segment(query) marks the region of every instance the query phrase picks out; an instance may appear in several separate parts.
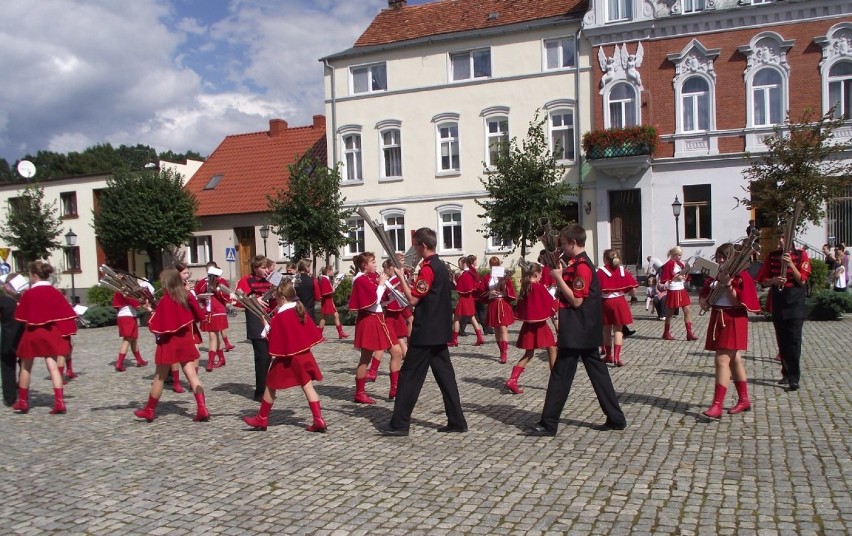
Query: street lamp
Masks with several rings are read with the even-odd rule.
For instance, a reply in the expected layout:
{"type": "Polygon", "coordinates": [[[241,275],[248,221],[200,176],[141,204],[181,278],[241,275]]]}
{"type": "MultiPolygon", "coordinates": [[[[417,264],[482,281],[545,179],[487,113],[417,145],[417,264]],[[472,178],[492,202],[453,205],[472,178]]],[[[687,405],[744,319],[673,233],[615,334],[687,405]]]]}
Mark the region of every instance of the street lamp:
{"type": "Polygon", "coordinates": [[[676,245],[679,246],[679,218],[681,214],[682,204],[679,200],[677,195],[672,205],[672,209],[676,224],[675,228],[676,234],[676,245]]]}
{"type": "Polygon", "coordinates": [[[71,302],[72,306],[76,305],[76,299],[75,276],[74,276],[76,268],[76,256],[72,248],[76,247],[77,235],[69,228],[69,232],[64,235],[66,242],[68,254],[71,264],[70,268],[71,276],[71,283],[72,287],[71,292],[71,302]]]}
{"type": "Polygon", "coordinates": [[[266,258],[267,254],[267,239],[269,235],[270,229],[265,223],[259,230],[261,238],[263,239],[264,243],[264,255],[266,258]]]}

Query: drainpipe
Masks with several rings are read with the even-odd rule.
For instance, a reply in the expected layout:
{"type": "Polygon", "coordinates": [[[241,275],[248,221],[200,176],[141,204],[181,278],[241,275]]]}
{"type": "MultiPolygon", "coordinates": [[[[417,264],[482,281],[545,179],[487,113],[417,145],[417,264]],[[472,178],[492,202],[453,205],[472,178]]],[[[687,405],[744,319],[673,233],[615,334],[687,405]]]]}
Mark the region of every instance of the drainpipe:
{"type": "MultiPolygon", "coordinates": [[[[577,69],[575,77],[575,97],[576,123],[576,132],[578,133],[575,139],[575,154],[579,176],[578,207],[578,216],[582,221],[583,211],[583,185],[584,183],[582,147],[580,141],[582,135],[580,105],[580,66],[578,61],[577,69]]],[[[579,61],[580,36],[582,32],[582,22],[575,34],[575,43],[577,48],[579,61]]],[[[591,99],[589,112],[593,114],[593,99],[591,99]]]]}
{"type": "MultiPolygon", "coordinates": [[[[335,167],[338,161],[337,152],[336,134],[337,128],[336,99],[336,84],[335,71],[326,58],[323,62],[325,68],[330,70],[331,75],[331,79],[330,83],[331,87],[331,109],[332,153],[332,163],[335,167]]],[[[339,271],[340,267],[340,259],[339,254],[335,256],[335,271],[339,271]]]]}

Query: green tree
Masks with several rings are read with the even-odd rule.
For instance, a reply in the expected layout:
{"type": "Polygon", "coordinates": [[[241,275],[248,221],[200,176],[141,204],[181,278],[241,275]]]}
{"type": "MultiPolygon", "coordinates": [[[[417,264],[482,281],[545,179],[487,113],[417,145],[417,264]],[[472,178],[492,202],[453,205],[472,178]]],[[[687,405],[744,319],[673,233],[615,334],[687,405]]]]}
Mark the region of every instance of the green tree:
{"type": "Polygon", "coordinates": [[[341,247],[348,243],[346,220],[351,214],[353,210],[342,207],[345,199],[341,194],[340,187],[341,178],[337,168],[331,169],[325,166],[314,154],[310,153],[302,158],[298,158],[288,168],[290,176],[287,188],[278,190],[272,195],[266,195],[271,213],[269,222],[277,234],[293,246],[295,258],[300,258],[336,255],[341,247]]]}
{"type": "Polygon", "coordinates": [[[149,170],[133,172],[125,170],[115,173],[107,182],[107,188],[102,191],[99,200],[99,209],[94,215],[94,229],[101,245],[109,258],[116,259],[125,256],[128,251],[145,251],[150,259],[156,273],[161,269],[164,251],[172,251],[187,243],[200,224],[196,216],[198,203],[194,196],[183,188],[181,176],[169,170],[149,170]]]}
{"type": "Polygon", "coordinates": [[[9,164],[4,158],[0,158],[0,182],[15,182],[18,178],[15,172],[9,164]]]}
{"type": "Polygon", "coordinates": [[[189,159],[200,161],[205,161],[206,159],[198,153],[194,151],[188,151],[185,153],[176,153],[170,150],[159,153],[159,159],[175,163],[185,163],[189,159]]]}
{"type": "Polygon", "coordinates": [[[488,198],[474,201],[485,210],[479,217],[486,220],[480,232],[488,238],[495,237],[514,242],[513,250],[521,245],[521,255],[525,257],[528,244],[533,241],[540,217],[556,221],[560,216],[560,210],[564,205],[566,197],[573,189],[562,180],[564,170],[558,165],[553,153],[549,148],[545,129],[546,117],[541,118],[538,109],[529,125],[526,138],[519,145],[516,138],[512,138],[506,147],[498,152],[492,166],[484,166],[484,177],[479,178],[488,193],[488,198]]]}
{"type": "Polygon", "coordinates": [[[749,185],[743,187],[748,196],[734,199],[749,209],[757,208],[769,222],[777,223],[787,220],[792,214],[797,200],[804,204],[796,229],[800,230],[809,222],[819,226],[825,216],[826,201],[843,195],[852,178],[852,165],[843,153],[852,150],[852,142],[840,140],[834,137],[834,132],[845,122],[834,118],[834,109],[819,117],[812,109],[806,109],[799,121],[795,121],[788,115],[783,125],[775,126],[774,134],[763,140],[769,151],[755,158],[751,155],[745,155],[751,159],[750,166],[742,172],[749,185]]]}
{"type": "Polygon", "coordinates": [[[23,191],[20,197],[9,199],[6,222],[0,228],[0,236],[9,244],[21,252],[25,260],[30,261],[48,257],[50,252],[61,247],[58,237],[62,232],[61,224],[56,203],[44,204],[44,190],[36,182],[27,186],[23,191]]]}

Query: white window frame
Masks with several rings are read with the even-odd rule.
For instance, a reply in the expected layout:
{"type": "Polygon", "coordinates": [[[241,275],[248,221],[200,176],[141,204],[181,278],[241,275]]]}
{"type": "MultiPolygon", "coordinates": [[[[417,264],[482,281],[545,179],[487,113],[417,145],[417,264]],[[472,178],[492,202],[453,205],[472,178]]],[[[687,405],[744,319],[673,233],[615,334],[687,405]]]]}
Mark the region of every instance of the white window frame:
{"type": "Polygon", "coordinates": [[[491,78],[493,73],[493,66],[491,60],[491,51],[490,47],[486,47],[464,51],[452,52],[448,56],[449,80],[452,82],[462,82],[471,80],[486,79],[491,78]],[[476,56],[487,53],[488,61],[488,73],[484,74],[476,75],[476,56]],[[462,73],[457,72],[455,65],[455,60],[461,60],[467,57],[467,67],[468,71],[466,76],[462,73]]]}
{"type": "Polygon", "coordinates": [[[715,89],[714,81],[709,77],[698,74],[694,74],[683,79],[677,88],[676,96],[677,112],[678,116],[677,125],[677,131],[683,133],[693,133],[706,132],[715,130],[715,101],[714,97],[715,89]],[[703,94],[695,92],[685,93],[684,88],[687,82],[696,79],[700,80],[706,84],[706,93],[703,94]],[[700,128],[701,115],[699,111],[700,100],[702,95],[706,98],[707,102],[706,128],[700,128]],[[687,110],[686,103],[687,99],[692,100],[692,119],[696,128],[687,129],[687,110]]]}
{"type": "MultiPolygon", "coordinates": [[[[486,247],[486,253],[504,253],[512,250],[514,244],[512,240],[505,240],[498,236],[491,236],[487,238],[486,247]]],[[[490,223],[490,217],[485,219],[490,223]]]]}
{"type": "MultiPolygon", "coordinates": [[[[438,232],[438,252],[442,254],[460,254],[463,252],[464,242],[463,209],[461,205],[454,204],[452,205],[444,205],[437,208],[438,232]],[[445,247],[444,242],[444,233],[446,227],[458,228],[458,244],[453,243],[450,247],[445,247]],[[444,222],[444,216],[458,214],[458,221],[453,220],[449,222],[444,222]]],[[[455,234],[453,231],[453,242],[455,242],[455,234]]]]}
{"type": "Polygon", "coordinates": [[[693,240],[712,240],[713,230],[712,207],[712,184],[683,185],[683,197],[684,201],[683,208],[684,236],[684,241],[693,240]],[[704,188],[708,189],[706,197],[699,200],[693,199],[693,193],[687,194],[688,190],[692,189],[692,192],[697,192],[698,188],[704,188]],[[701,221],[703,216],[709,220],[706,226],[704,230],[701,221]],[[703,231],[709,236],[701,236],[703,231]],[[694,220],[692,224],[689,223],[691,218],[694,220]]]}
{"type": "Polygon", "coordinates": [[[293,258],[293,244],[288,242],[282,243],[279,242],[278,245],[279,259],[283,259],[292,260],[293,258]]]}
{"type": "Polygon", "coordinates": [[[361,135],[361,127],[357,125],[348,125],[337,130],[339,134],[340,154],[342,155],[341,166],[341,185],[363,184],[363,138],[361,135]],[[347,148],[347,143],[348,139],[357,140],[357,148],[347,148]],[[350,166],[353,176],[350,180],[350,166]]]}
{"type": "Polygon", "coordinates": [[[212,235],[194,235],[190,240],[186,247],[187,253],[187,265],[203,265],[212,260],[212,235]]]}
{"type": "Polygon", "coordinates": [[[563,163],[574,162],[576,158],[576,117],[573,107],[569,108],[558,108],[548,111],[548,127],[549,131],[548,136],[549,149],[559,163],[563,163]],[[570,132],[570,145],[562,149],[569,154],[556,154],[557,147],[554,142],[555,134],[564,131],[570,132]],[[563,118],[567,115],[571,115],[571,125],[566,125],[554,126],[554,117],[558,116],[563,118]],[[568,158],[560,158],[560,156],[565,156],[568,158]]]}
{"type": "Polygon", "coordinates": [[[639,89],[631,83],[620,81],[609,86],[605,92],[604,106],[605,112],[604,116],[605,122],[605,128],[623,128],[640,125],[641,121],[640,95],[639,89]],[[610,104],[617,102],[621,102],[622,116],[626,118],[626,113],[631,101],[617,100],[612,100],[612,92],[621,85],[628,86],[634,93],[632,106],[635,118],[635,122],[618,125],[613,124],[610,104]]]}
{"type": "Polygon", "coordinates": [[[460,128],[458,120],[449,120],[436,123],[436,162],[437,176],[458,176],[461,172],[461,163],[460,128]],[[444,168],[443,164],[443,150],[446,145],[449,156],[450,167],[444,168]],[[442,129],[454,129],[455,129],[456,136],[442,137],[442,129]],[[457,167],[452,167],[453,154],[455,154],[458,163],[457,167]]]}
{"type": "Polygon", "coordinates": [[[701,12],[706,10],[706,0],[681,0],[681,12],[685,14],[690,13],[694,13],[701,12]]]}
{"type": "Polygon", "coordinates": [[[577,66],[577,49],[576,42],[573,36],[563,37],[544,39],[542,41],[542,66],[544,71],[574,70],[577,66]],[[570,65],[564,65],[566,59],[564,55],[565,46],[570,44],[572,51],[572,61],[570,65]],[[559,66],[550,66],[548,51],[552,48],[556,50],[556,59],[559,66]]]}
{"type": "Polygon", "coordinates": [[[852,58],[848,58],[832,63],[829,69],[826,69],[825,84],[824,82],[826,100],[825,113],[837,104],[838,106],[835,110],[834,117],[840,119],[849,120],[852,116],[852,74],[840,75],[832,76],[830,73],[833,68],[844,63],[852,66],[852,58]],[[832,101],[831,96],[831,86],[836,83],[839,87],[840,96],[838,101],[832,101]]]}
{"type": "Polygon", "coordinates": [[[403,180],[401,128],[394,126],[385,128],[379,131],[380,173],[380,180],[385,181],[403,180]],[[397,155],[398,165],[398,173],[392,174],[388,173],[388,151],[395,151],[397,155]],[[395,139],[390,143],[386,143],[385,139],[385,135],[395,133],[395,139]]]}
{"type": "Polygon", "coordinates": [[[349,74],[350,94],[355,95],[360,95],[386,92],[388,83],[387,76],[387,67],[385,62],[378,62],[378,63],[359,65],[350,67],[349,74]],[[355,82],[357,74],[365,71],[368,78],[367,82],[370,87],[366,90],[362,91],[357,91],[355,82]],[[375,76],[376,73],[383,70],[384,86],[376,88],[376,82],[382,79],[375,76]]]}
{"type": "Polygon", "coordinates": [[[754,71],[749,78],[747,86],[749,126],[757,128],[771,127],[782,124],[786,115],[788,109],[787,100],[787,79],[785,75],[782,71],[771,66],[766,66],[754,71]],[[768,85],[755,86],[754,81],[758,74],[768,71],[777,74],[780,80],[777,86],[778,91],[777,96],[778,100],[777,105],[779,107],[777,120],[773,121],[771,116],[774,108],[772,101],[772,88],[777,87],[768,85]],[[764,95],[764,111],[766,114],[766,122],[762,123],[757,123],[757,109],[755,104],[758,91],[764,95]]]}
{"type": "Polygon", "coordinates": [[[363,218],[355,216],[347,219],[346,223],[349,230],[347,235],[350,239],[354,238],[357,242],[347,244],[344,249],[344,256],[350,258],[362,253],[366,252],[365,229],[365,222],[363,218]]]}
{"type": "Polygon", "coordinates": [[[61,217],[66,218],[73,218],[79,216],[77,197],[77,191],[72,191],[70,192],[60,192],[61,217]]]}
{"type": "Polygon", "coordinates": [[[505,151],[509,150],[510,137],[509,130],[509,119],[508,115],[493,115],[485,118],[485,157],[484,162],[488,168],[492,168],[495,164],[492,152],[492,143],[497,143],[497,150],[501,149],[505,151]],[[496,129],[492,133],[492,127],[496,129]]]}
{"type": "Polygon", "coordinates": [[[633,0],[615,0],[618,12],[614,14],[611,12],[610,5],[611,0],[604,0],[605,3],[606,15],[605,19],[607,23],[627,21],[628,20],[632,20],[633,16],[633,0]]]}
{"type": "MultiPolygon", "coordinates": [[[[398,209],[388,209],[380,213],[384,223],[384,227],[389,236],[396,247],[396,249],[393,253],[400,251],[404,253],[406,250],[407,237],[406,230],[405,211],[398,209]],[[400,219],[402,220],[400,224],[400,219]]],[[[386,255],[392,252],[385,252],[386,255]]]]}

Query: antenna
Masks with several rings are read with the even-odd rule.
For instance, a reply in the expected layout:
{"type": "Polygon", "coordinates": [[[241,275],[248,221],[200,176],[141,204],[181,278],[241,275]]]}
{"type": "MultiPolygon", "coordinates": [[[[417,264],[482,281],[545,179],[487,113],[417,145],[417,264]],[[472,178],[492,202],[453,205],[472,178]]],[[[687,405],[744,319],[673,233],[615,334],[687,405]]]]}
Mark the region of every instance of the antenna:
{"type": "Polygon", "coordinates": [[[36,168],[34,164],[30,161],[26,160],[21,160],[17,165],[17,172],[24,178],[28,181],[36,174],[36,168]]]}

